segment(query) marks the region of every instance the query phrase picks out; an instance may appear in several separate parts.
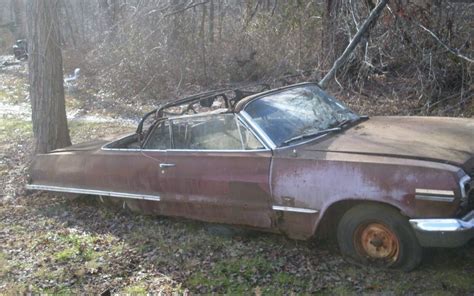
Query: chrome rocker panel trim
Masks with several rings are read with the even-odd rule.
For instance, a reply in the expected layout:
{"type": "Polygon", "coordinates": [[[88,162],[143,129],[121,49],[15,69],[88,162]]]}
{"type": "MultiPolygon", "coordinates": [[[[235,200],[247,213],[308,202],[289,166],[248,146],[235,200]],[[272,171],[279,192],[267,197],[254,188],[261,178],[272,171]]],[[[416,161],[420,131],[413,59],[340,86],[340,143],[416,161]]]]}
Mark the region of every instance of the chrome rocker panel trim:
{"type": "Polygon", "coordinates": [[[314,214],[319,212],[316,210],[305,208],[300,208],[284,206],[274,205],[272,207],[273,210],[280,211],[292,212],[303,213],[314,214]]]}
{"type": "Polygon", "coordinates": [[[72,193],[91,195],[107,196],[114,197],[136,199],[145,200],[160,201],[160,196],[139,194],[126,193],[122,192],[116,192],[97,190],[86,189],[66,187],[55,186],[43,185],[27,184],[25,189],[32,190],[39,190],[59,192],[72,193]]]}

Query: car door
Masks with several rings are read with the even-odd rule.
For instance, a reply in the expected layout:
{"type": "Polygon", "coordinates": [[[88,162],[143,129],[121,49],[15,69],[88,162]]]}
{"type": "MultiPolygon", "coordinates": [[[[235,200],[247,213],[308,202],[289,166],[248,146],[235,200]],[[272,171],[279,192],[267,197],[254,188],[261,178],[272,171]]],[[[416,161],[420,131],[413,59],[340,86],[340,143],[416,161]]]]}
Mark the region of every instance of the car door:
{"type": "MultiPolygon", "coordinates": [[[[167,151],[171,146],[171,138],[169,121],[165,119],[157,122],[150,127],[150,131],[146,138],[137,158],[137,162],[141,163],[142,171],[135,173],[134,182],[138,184],[148,192],[157,196],[156,203],[142,202],[134,202],[129,206],[138,207],[142,212],[164,215],[173,215],[166,210],[169,206],[169,198],[166,197],[166,192],[163,186],[165,177],[164,172],[161,168],[166,161],[167,155],[167,151]]],[[[131,169],[132,163],[127,169],[131,169]]]]}
{"type": "Polygon", "coordinates": [[[220,115],[194,116],[171,120],[172,132],[172,148],[167,151],[165,167],[162,167],[162,186],[165,192],[164,198],[175,201],[175,211],[179,216],[211,222],[237,224],[263,228],[270,228],[272,223],[271,196],[269,181],[269,173],[272,154],[234,114],[218,114],[220,115]]]}
{"type": "MultiPolygon", "coordinates": [[[[72,184],[82,193],[86,193],[98,195],[125,198],[126,203],[131,207],[137,207],[145,210],[152,209],[157,206],[163,192],[159,178],[159,163],[166,161],[166,150],[154,149],[150,150],[145,153],[139,146],[131,147],[121,144],[128,141],[135,136],[128,136],[103,146],[100,150],[93,153],[88,153],[86,158],[84,154],[78,153],[67,158],[73,161],[73,165],[64,166],[61,176],[65,184],[72,184]],[[87,174],[79,173],[81,172],[87,172],[87,174]]],[[[168,130],[168,144],[170,141],[169,128],[168,130]]]]}

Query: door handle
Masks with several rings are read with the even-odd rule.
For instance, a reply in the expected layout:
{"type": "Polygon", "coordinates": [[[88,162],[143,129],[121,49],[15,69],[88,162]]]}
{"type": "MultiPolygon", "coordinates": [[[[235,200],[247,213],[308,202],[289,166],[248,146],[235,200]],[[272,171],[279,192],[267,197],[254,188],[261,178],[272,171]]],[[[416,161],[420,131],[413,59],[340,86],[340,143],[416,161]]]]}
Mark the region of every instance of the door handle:
{"type": "Polygon", "coordinates": [[[170,163],[161,163],[160,162],[159,167],[163,169],[166,168],[174,167],[177,165],[170,163]]]}

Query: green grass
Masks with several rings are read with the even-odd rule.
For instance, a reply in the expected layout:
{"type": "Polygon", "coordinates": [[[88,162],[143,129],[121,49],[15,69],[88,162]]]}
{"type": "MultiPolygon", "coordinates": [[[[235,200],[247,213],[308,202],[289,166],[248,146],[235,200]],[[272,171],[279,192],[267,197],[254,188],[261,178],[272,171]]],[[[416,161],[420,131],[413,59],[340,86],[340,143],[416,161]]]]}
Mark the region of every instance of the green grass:
{"type": "Polygon", "coordinates": [[[7,260],[7,256],[5,253],[1,252],[0,253],[0,278],[4,277],[10,270],[11,266],[10,268],[9,261],[7,260]]]}
{"type": "Polygon", "coordinates": [[[3,86],[0,90],[0,101],[12,104],[18,104],[22,103],[27,102],[26,98],[28,94],[28,86],[25,84],[27,79],[23,78],[14,76],[15,77],[1,77],[0,79],[4,79],[3,86]]]}
{"type": "Polygon", "coordinates": [[[9,100],[8,100],[10,96],[9,95],[5,90],[1,90],[0,88],[0,101],[4,101],[9,102],[9,100]]]}
{"type": "Polygon", "coordinates": [[[27,284],[18,282],[8,282],[3,285],[1,292],[0,290],[1,295],[23,295],[28,293],[29,288],[27,284]]]}
{"type": "Polygon", "coordinates": [[[135,284],[131,286],[127,287],[123,290],[123,293],[131,295],[146,295],[147,293],[147,289],[145,285],[140,283],[139,284],[135,284]]]}
{"type": "Polygon", "coordinates": [[[321,293],[323,295],[335,295],[340,296],[353,295],[356,293],[349,287],[344,285],[340,285],[321,293]]]}
{"type": "Polygon", "coordinates": [[[65,272],[64,268],[57,268],[53,270],[50,268],[41,266],[34,273],[35,278],[36,278],[40,281],[42,281],[59,280],[65,276],[65,272]]]}
{"type": "Polygon", "coordinates": [[[65,261],[77,259],[83,261],[90,261],[95,259],[101,255],[101,253],[94,251],[94,246],[98,238],[92,235],[65,234],[67,235],[61,235],[58,240],[61,246],[68,246],[55,254],[55,259],[59,261],[65,261]]]}
{"type": "Polygon", "coordinates": [[[75,258],[78,253],[78,250],[74,247],[69,247],[55,254],[55,256],[54,256],[56,260],[61,262],[66,261],[68,261],[75,258]]]}
{"type": "MultiPolygon", "coordinates": [[[[218,292],[230,294],[243,294],[251,292],[258,280],[265,277],[271,273],[273,268],[274,263],[261,257],[257,257],[253,258],[246,258],[223,260],[216,263],[211,270],[204,272],[197,272],[191,276],[187,283],[191,288],[195,288],[199,286],[217,287],[219,288],[218,292]]],[[[295,280],[290,276],[281,274],[277,274],[278,279],[283,282],[295,280]]]]}
{"type": "Polygon", "coordinates": [[[61,295],[67,296],[69,295],[78,294],[73,292],[75,291],[68,287],[58,286],[56,287],[50,288],[42,290],[39,291],[41,291],[41,295],[56,295],[54,296],[61,295]]]}
{"type": "Polygon", "coordinates": [[[8,118],[8,119],[4,118],[0,118],[0,141],[10,141],[19,137],[20,136],[32,136],[32,126],[31,122],[25,120],[8,118]]]}
{"type": "Polygon", "coordinates": [[[81,109],[84,107],[84,103],[75,97],[68,94],[66,94],[65,97],[65,102],[66,110],[72,110],[81,109]]]}
{"type": "Polygon", "coordinates": [[[434,279],[439,283],[443,283],[448,289],[453,291],[457,290],[474,291],[474,275],[466,272],[462,272],[454,270],[443,270],[435,272],[434,279]]]}

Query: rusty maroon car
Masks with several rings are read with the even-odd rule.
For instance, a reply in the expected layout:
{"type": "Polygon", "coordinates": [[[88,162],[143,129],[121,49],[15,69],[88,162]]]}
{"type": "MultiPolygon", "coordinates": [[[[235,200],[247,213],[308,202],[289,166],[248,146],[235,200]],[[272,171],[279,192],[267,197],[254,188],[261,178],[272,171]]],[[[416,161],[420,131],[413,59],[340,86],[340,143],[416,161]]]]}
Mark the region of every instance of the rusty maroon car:
{"type": "Polygon", "coordinates": [[[358,263],[408,270],[415,268],[421,261],[423,247],[456,247],[466,243],[474,237],[474,145],[474,119],[416,117],[366,117],[358,115],[312,83],[303,83],[265,91],[222,90],[200,94],[165,104],[145,115],[135,132],[112,141],[96,141],[72,146],[36,156],[31,167],[29,189],[74,193],[122,198],[124,204],[132,209],[152,214],[182,217],[216,223],[234,224],[283,234],[296,239],[307,239],[325,230],[335,234],[342,255],[358,263]]]}

